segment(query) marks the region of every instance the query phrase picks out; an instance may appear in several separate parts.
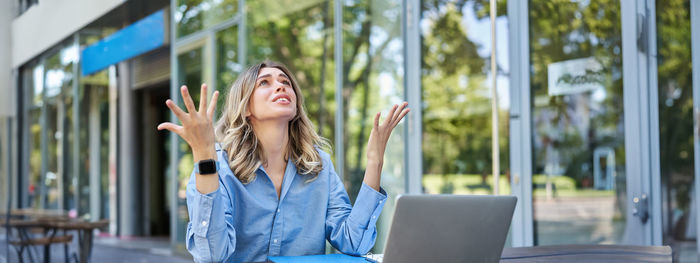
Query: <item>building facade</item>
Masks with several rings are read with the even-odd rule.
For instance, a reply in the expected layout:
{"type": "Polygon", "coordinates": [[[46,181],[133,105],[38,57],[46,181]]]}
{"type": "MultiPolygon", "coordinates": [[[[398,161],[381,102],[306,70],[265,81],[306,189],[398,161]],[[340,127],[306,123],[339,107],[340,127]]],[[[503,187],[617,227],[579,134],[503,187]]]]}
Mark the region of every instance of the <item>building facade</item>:
{"type": "MultiPolygon", "coordinates": [[[[700,24],[700,3],[688,0],[497,1],[495,20],[489,17],[489,0],[290,1],[244,0],[172,0],[168,1],[84,0],[40,1],[6,0],[0,22],[0,53],[2,86],[0,100],[0,179],[3,183],[3,207],[31,207],[67,210],[83,219],[110,219],[110,234],[121,236],[170,236],[175,251],[183,251],[187,214],[184,190],[194,163],[187,144],[172,134],[154,129],[158,123],[174,119],[163,102],[170,97],[179,101],[178,87],[186,84],[197,101],[201,82],[224,93],[248,65],[268,58],[286,64],[300,83],[309,115],[321,135],[333,142],[332,158],[353,201],[364,175],[365,151],[373,114],[404,100],[414,109],[390,138],[381,183],[390,196],[406,193],[449,194],[511,194],[519,197],[507,245],[518,246],[561,244],[617,244],[672,245],[678,260],[697,260],[698,200],[700,157],[695,112],[700,112],[700,67],[691,67],[699,58],[700,24]],[[498,155],[494,158],[492,99],[497,98],[498,155]],[[494,159],[499,163],[498,188],[492,173],[494,159]],[[496,56],[496,71],[492,71],[491,56],[496,56]]],[[[393,212],[392,196],[378,224],[379,234],[375,252],[381,253],[393,212]]]]}

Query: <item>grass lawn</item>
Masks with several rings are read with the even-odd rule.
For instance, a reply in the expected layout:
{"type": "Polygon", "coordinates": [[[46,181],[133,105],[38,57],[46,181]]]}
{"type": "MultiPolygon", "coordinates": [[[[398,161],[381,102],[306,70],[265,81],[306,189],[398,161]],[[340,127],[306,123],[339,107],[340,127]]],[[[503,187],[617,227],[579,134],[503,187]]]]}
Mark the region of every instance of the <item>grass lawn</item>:
{"type": "MultiPolygon", "coordinates": [[[[493,183],[493,179],[491,175],[487,176],[485,181],[482,181],[482,176],[475,174],[452,174],[442,175],[428,174],[423,176],[423,183],[426,193],[435,194],[445,193],[446,194],[468,194],[479,195],[492,194],[493,183]]],[[[616,193],[612,190],[576,189],[575,179],[565,176],[552,176],[550,179],[554,189],[556,197],[599,197],[612,196],[616,193]]],[[[547,180],[547,175],[534,175],[533,182],[534,187],[533,192],[534,197],[545,197],[546,193],[545,187],[547,180]]],[[[511,194],[510,183],[507,177],[501,175],[499,182],[500,190],[501,194],[511,194]]]]}

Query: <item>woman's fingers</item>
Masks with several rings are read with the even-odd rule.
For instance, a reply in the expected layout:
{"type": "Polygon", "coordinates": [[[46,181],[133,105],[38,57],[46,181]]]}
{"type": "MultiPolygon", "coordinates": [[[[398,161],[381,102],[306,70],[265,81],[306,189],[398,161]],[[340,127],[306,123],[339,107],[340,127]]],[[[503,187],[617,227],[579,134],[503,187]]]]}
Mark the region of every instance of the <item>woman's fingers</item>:
{"type": "Polygon", "coordinates": [[[182,135],[183,127],[172,123],[170,122],[166,122],[159,124],[157,127],[158,130],[168,130],[177,134],[181,136],[182,138],[182,135]]]}
{"type": "Polygon", "coordinates": [[[212,120],[213,120],[213,116],[215,112],[217,103],[218,101],[219,92],[217,91],[216,90],[213,94],[209,107],[207,110],[207,117],[212,120]]]}
{"type": "Polygon", "coordinates": [[[398,107],[394,115],[390,116],[392,117],[392,119],[390,123],[396,123],[398,119],[398,118],[404,109],[407,105],[407,102],[402,102],[398,107]]]}
{"type": "Polygon", "coordinates": [[[384,122],[383,123],[384,126],[391,123],[393,116],[398,106],[399,105],[395,105],[397,104],[393,105],[384,122]]]}
{"type": "Polygon", "coordinates": [[[379,125],[379,121],[381,113],[382,112],[378,112],[375,116],[374,123],[374,129],[377,129],[379,125]]]}
{"type": "Polygon", "coordinates": [[[392,129],[397,126],[406,114],[408,114],[409,111],[410,113],[410,108],[407,108],[403,109],[398,117],[394,123],[393,122],[392,129]]]}
{"type": "Polygon", "coordinates": [[[207,90],[207,86],[206,84],[202,84],[201,86],[200,95],[200,104],[199,109],[198,107],[200,113],[205,113],[207,109],[207,99],[208,95],[207,90]]]}
{"type": "Polygon", "coordinates": [[[187,109],[189,114],[192,114],[196,112],[196,110],[194,107],[194,103],[191,97],[190,96],[187,86],[183,85],[181,88],[181,94],[183,98],[183,101],[187,109]]]}
{"type": "Polygon", "coordinates": [[[166,104],[176,116],[180,121],[186,120],[187,116],[187,114],[175,104],[172,100],[168,99],[167,101],[166,99],[166,104]]]}

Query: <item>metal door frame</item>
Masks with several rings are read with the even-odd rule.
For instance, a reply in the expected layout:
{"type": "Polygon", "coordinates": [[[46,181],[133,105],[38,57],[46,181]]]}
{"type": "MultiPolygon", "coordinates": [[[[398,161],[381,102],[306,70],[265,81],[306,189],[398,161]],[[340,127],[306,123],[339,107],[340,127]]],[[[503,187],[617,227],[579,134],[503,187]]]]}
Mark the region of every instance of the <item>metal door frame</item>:
{"type": "MultiPolygon", "coordinates": [[[[692,73],[693,104],[694,120],[694,172],[695,176],[694,185],[694,194],[693,198],[696,202],[691,202],[692,205],[694,203],[696,213],[700,212],[700,192],[697,190],[700,189],[700,122],[700,65],[700,49],[695,47],[700,47],[700,2],[696,1],[690,1],[691,39],[692,65],[694,65],[692,73]]],[[[700,220],[696,218],[696,229],[698,232],[698,236],[700,236],[700,220]]],[[[696,247],[699,252],[700,250],[700,242],[696,242],[696,247]]],[[[700,255],[698,255],[698,260],[700,260],[700,255]]]]}
{"type": "Polygon", "coordinates": [[[627,223],[623,243],[639,245],[662,245],[662,239],[659,142],[658,96],[656,45],[655,1],[622,0],[621,5],[624,112],[626,169],[627,189],[627,209],[626,213],[627,223]],[[647,210],[648,220],[641,219],[647,210]]]}

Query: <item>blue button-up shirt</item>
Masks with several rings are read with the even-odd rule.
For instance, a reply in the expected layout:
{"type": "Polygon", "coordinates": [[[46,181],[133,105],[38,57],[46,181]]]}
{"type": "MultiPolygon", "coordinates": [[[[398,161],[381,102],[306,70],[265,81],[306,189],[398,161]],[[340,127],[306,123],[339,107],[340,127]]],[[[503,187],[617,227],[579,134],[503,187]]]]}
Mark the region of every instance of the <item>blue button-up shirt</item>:
{"type": "Polygon", "coordinates": [[[227,153],[217,144],[216,148],[219,165],[219,188],[210,194],[201,194],[196,188],[194,171],[187,186],[187,203],[190,220],[187,227],[186,246],[197,262],[239,262],[264,261],[271,256],[289,256],[319,254],[325,254],[326,239],[335,248],[344,253],[354,255],[366,254],[373,247],[376,237],[376,222],[387,198],[383,188],[378,192],[366,185],[362,185],[353,207],[342,182],[334,170],[329,154],[319,150],[323,163],[323,168],[316,178],[298,173],[293,162],[289,160],[286,167],[279,199],[273,184],[262,166],[256,170],[256,178],[248,184],[243,184],[234,175],[227,162],[227,153]]]}

